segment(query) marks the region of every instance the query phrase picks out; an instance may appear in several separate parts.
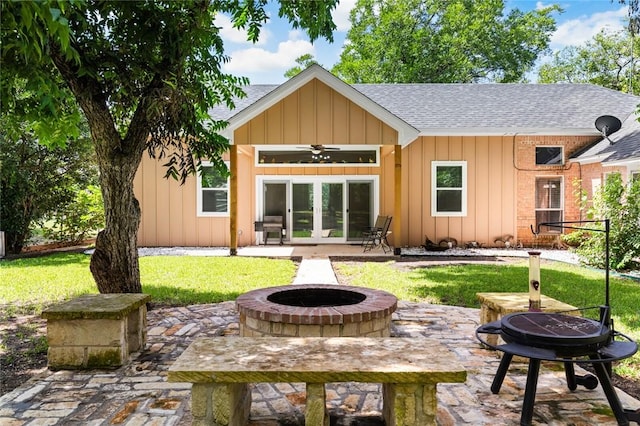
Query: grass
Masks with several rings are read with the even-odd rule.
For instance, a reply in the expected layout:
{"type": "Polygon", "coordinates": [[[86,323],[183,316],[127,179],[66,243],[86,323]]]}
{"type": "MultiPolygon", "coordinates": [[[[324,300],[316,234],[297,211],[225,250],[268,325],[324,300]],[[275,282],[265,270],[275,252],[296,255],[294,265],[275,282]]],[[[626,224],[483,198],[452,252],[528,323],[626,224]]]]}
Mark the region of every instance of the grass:
{"type": "MultiPolygon", "coordinates": [[[[426,302],[475,308],[480,307],[475,293],[482,292],[528,292],[528,261],[521,262],[506,264],[478,264],[456,265],[409,269],[402,269],[402,263],[389,262],[381,263],[335,263],[334,268],[353,285],[375,288],[391,292],[401,300],[426,302]]],[[[605,284],[603,272],[582,267],[555,262],[543,262],[541,266],[541,289],[543,294],[577,307],[595,307],[605,303],[605,284]]],[[[610,302],[615,329],[629,336],[636,341],[640,341],[640,283],[632,280],[610,277],[610,302]]],[[[621,362],[615,370],[619,374],[640,380],[640,353],[621,362]]],[[[597,309],[585,311],[591,317],[597,318],[597,309]]]]}
{"type": "MultiPolygon", "coordinates": [[[[154,303],[173,305],[212,303],[235,299],[239,295],[251,289],[292,283],[296,270],[295,262],[288,260],[236,257],[191,257],[152,256],[140,258],[141,281],[144,292],[150,294],[154,303]]],[[[84,294],[94,294],[98,292],[89,269],[89,255],[66,253],[34,258],[28,258],[9,261],[0,261],[0,304],[8,314],[15,313],[37,314],[48,305],[84,294]]]]}

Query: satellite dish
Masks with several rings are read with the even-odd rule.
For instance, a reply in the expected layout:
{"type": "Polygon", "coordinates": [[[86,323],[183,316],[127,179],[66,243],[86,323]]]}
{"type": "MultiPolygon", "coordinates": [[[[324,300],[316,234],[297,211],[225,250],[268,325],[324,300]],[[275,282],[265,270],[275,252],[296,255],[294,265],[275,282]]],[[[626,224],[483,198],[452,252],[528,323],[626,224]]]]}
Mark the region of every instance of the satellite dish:
{"type": "Polygon", "coordinates": [[[609,141],[610,145],[614,143],[609,138],[609,136],[621,129],[622,123],[617,117],[609,115],[604,115],[597,118],[595,122],[595,126],[598,131],[600,131],[604,138],[609,141]]]}

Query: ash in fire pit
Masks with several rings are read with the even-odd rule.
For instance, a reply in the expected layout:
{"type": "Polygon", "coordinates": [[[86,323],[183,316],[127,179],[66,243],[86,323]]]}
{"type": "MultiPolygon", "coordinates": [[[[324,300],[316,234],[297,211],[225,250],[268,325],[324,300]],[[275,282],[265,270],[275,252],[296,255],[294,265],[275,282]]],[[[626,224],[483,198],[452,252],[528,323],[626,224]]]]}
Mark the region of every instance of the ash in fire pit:
{"type": "Polygon", "coordinates": [[[391,294],[386,292],[362,287],[330,285],[308,285],[304,284],[274,287],[255,290],[241,295],[235,302],[240,315],[240,336],[335,337],[386,337],[390,336],[391,317],[397,306],[397,298],[391,294]]]}

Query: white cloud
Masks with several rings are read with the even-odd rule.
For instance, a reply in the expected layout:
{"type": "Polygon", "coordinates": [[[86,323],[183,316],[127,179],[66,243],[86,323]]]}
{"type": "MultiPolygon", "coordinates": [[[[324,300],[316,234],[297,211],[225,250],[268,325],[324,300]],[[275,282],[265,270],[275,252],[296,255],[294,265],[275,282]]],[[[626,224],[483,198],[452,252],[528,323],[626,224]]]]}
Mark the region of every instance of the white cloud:
{"type": "Polygon", "coordinates": [[[616,31],[624,28],[624,20],[627,16],[627,8],[624,6],[617,10],[595,13],[589,16],[584,15],[577,18],[569,20],[559,25],[556,31],[551,38],[551,49],[558,50],[571,45],[581,45],[590,40],[603,29],[610,31],[616,31]]]}
{"type": "Polygon", "coordinates": [[[289,40],[279,43],[276,52],[257,47],[233,51],[229,55],[232,59],[223,66],[223,71],[237,75],[246,75],[251,73],[278,70],[282,70],[282,74],[289,68],[295,65],[295,59],[304,54],[310,54],[315,55],[315,50],[313,45],[309,41],[297,39],[300,34],[295,31],[289,32],[289,40]]]}
{"type": "MultiPolygon", "coordinates": [[[[220,34],[225,43],[248,44],[254,44],[248,40],[248,35],[246,29],[234,28],[229,16],[222,14],[217,14],[213,23],[218,27],[220,27],[220,34]]],[[[263,26],[261,30],[259,40],[254,45],[265,45],[272,36],[271,32],[263,26]]]]}
{"type": "Polygon", "coordinates": [[[535,8],[536,10],[540,10],[554,5],[556,3],[552,3],[546,4],[541,1],[537,1],[539,2],[536,2],[536,6],[535,8]]]}
{"type": "Polygon", "coordinates": [[[349,18],[350,11],[355,7],[356,0],[340,0],[340,1],[334,10],[332,14],[333,20],[336,25],[336,31],[342,32],[346,32],[350,29],[351,25],[349,18]]]}

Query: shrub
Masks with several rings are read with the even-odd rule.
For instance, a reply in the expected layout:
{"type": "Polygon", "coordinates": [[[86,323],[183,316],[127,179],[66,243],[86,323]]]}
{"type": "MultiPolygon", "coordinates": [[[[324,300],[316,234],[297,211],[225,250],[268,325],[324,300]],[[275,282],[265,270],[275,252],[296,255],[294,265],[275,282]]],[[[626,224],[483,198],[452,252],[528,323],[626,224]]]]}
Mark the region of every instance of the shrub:
{"type": "MultiPolygon", "coordinates": [[[[619,173],[607,175],[605,182],[594,195],[592,206],[587,212],[588,218],[593,220],[610,218],[610,268],[616,270],[626,270],[632,267],[634,258],[640,256],[640,181],[637,180],[628,184],[624,184],[619,173]]],[[[605,266],[605,234],[601,232],[590,232],[576,251],[583,261],[589,265],[602,268],[605,266]]],[[[596,225],[604,230],[604,224],[596,225]]]]}
{"type": "Polygon", "coordinates": [[[72,242],[79,242],[95,235],[104,225],[104,213],[103,202],[101,192],[99,187],[94,185],[90,185],[85,189],[76,188],[75,198],[69,203],[54,211],[49,218],[53,220],[53,225],[43,228],[44,237],[57,241],[72,242]]]}

